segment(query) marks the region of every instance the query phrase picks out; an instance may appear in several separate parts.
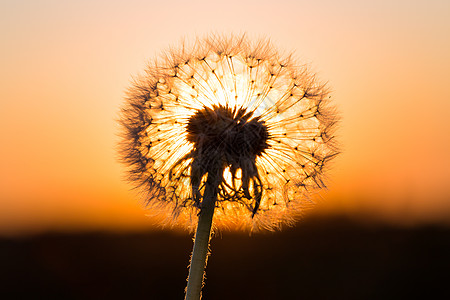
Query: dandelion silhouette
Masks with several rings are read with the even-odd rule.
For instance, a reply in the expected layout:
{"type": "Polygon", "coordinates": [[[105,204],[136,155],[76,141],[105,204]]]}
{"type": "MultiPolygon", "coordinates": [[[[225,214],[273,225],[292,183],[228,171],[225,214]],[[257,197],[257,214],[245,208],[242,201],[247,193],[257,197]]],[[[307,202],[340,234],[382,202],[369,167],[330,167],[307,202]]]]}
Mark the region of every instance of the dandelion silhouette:
{"type": "Polygon", "coordinates": [[[182,224],[189,228],[197,227],[185,299],[200,299],[213,217],[215,228],[231,226],[253,230],[278,228],[283,224],[291,224],[308,206],[310,193],[324,186],[323,170],[338,152],[332,134],[338,117],[329,105],[328,89],[302,66],[295,66],[290,56],[282,58],[267,40],[252,44],[246,37],[214,37],[197,40],[193,46],[168,51],[161,60],[147,67],[144,75],[136,79],[129,91],[121,116],[123,135],[121,146],[121,158],[128,167],[129,179],[143,192],[149,209],[154,213],[170,216],[168,224],[182,224]]]}

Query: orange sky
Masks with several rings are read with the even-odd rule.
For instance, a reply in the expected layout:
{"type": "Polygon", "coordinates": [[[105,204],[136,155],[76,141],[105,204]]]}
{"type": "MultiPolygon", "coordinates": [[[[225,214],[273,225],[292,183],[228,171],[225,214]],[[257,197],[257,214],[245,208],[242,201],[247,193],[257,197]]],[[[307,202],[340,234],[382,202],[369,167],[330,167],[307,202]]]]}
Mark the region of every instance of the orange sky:
{"type": "Polygon", "coordinates": [[[444,222],[450,218],[450,53],[450,3],[446,1],[381,1],[371,4],[358,1],[254,1],[198,2],[172,1],[168,2],[132,1],[5,1],[0,4],[1,51],[0,60],[0,235],[54,230],[150,228],[154,226],[146,217],[135,195],[122,179],[124,169],[116,161],[115,147],[118,129],[115,120],[131,76],[143,70],[145,63],[182,39],[210,33],[247,33],[251,37],[269,36],[280,50],[294,51],[300,60],[309,64],[332,87],[334,100],[343,118],[338,134],[343,147],[343,153],[335,162],[330,174],[330,189],[317,206],[317,212],[337,211],[357,216],[369,216],[407,224],[425,221],[444,222]]]}

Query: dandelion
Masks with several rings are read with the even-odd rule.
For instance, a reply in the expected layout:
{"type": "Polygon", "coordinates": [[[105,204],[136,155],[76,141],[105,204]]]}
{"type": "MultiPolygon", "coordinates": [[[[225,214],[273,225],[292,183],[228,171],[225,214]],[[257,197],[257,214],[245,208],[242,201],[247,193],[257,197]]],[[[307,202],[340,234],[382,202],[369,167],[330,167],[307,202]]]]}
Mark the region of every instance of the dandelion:
{"type": "Polygon", "coordinates": [[[268,41],[251,42],[243,37],[211,37],[197,40],[191,47],[184,46],[179,50],[170,50],[163,57],[146,68],[145,74],[135,79],[122,110],[121,119],[123,138],[121,145],[121,158],[128,167],[129,178],[143,193],[150,210],[169,217],[168,224],[181,224],[189,228],[197,227],[189,275],[186,299],[200,299],[213,215],[215,228],[231,226],[253,230],[278,228],[283,224],[291,224],[308,206],[311,192],[324,187],[323,172],[338,152],[332,135],[338,117],[329,105],[329,92],[325,85],[317,81],[305,66],[296,66],[291,56],[282,57],[268,41]]]}

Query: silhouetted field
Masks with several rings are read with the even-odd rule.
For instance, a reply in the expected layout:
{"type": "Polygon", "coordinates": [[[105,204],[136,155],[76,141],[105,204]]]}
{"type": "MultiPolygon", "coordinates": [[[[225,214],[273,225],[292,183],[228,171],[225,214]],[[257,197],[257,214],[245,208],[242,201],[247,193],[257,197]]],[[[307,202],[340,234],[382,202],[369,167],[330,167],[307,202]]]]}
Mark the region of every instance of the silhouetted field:
{"type": "MultiPolygon", "coordinates": [[[[450,229],[437,227],[399,228],[378,225],[364,226],[342,218],[310,219],[302,221],[294,228],[274,233],[249,235],[224,232],[212,240],[212,252],[207,269],[207,279],[203,294],[205,299],[406,299],[436,295],[441,299],[450,299],[450,229]]],[[[191,235],[166,232],[126,234],[52,234],[23,238],[0,240],[0,299],[89,299],[183,299],[192,242],[191,235]]]]}

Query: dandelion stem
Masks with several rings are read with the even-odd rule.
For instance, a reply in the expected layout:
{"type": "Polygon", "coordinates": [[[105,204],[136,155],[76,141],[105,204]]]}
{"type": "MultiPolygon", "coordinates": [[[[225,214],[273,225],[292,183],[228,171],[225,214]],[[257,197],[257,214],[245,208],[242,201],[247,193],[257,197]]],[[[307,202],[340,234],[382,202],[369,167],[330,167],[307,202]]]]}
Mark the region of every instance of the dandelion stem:
{"type": "Polygon", "coordinates": [[[203,197],[202,206],[199,216],[198,226],[196,231],[194,245],[190,265],[187,288],[186,289],[186,300],[196,300],[201,298],[201,291],[203,283],[204,273],[207,261],[209,242],[211,234],[211,228],[217,194],[217,184],[212,183],[218,181],[211,178],[209,174],[203,197]]]}

